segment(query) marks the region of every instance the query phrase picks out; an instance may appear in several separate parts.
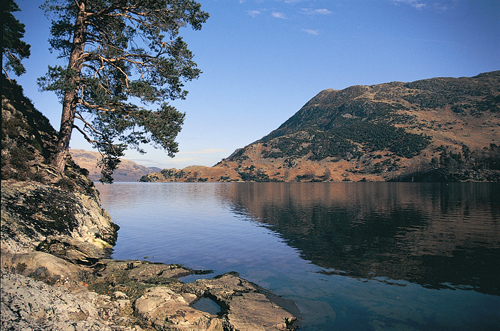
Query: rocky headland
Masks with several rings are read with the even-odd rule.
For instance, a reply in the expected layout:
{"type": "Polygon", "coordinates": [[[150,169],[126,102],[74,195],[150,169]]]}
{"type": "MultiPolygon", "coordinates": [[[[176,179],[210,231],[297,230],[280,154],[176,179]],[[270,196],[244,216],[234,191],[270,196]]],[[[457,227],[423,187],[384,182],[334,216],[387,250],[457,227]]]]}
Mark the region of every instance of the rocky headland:
{"type": "Polygon", "coordinates": [[[169,265],[133,260],[118,261],[109,258],[117,237],[118,226],[111,221],[111,217],[101,206],[98,192],[88,177],[88,171],[78,166],[68,154],[64,174],[58,174],[51,164],[58,133],[50,126],[48,120],[23,96],[21,88],[14,83],[3,81],[2,91],[1,216],[1,330],[289,330],[297,328],[298,311],[295,305],[232,273],[217,276],[211,279],[199,279],[191,283],[183,283],[179,278],[189,275],[210,273],[210,271],[194,270],[178,265],[169,265]],[[208,299],[217,309],[202,309],[199,303],[208,299]]]}
{"type": "Polygon", "coordinates": [[[195,166],[182,169],[167,169],[143,176],[141,182],[206,182],[251,181],[309,182],[356,181],[500,181],[500,70],[481,74],[473,77],[427,79],[413,82],[393,82],[368,86],[355,85],[342,90],[327,89],[320,92],[278,128],[257,141],[237,150],[227,158],[212,167],[195,166]]]}

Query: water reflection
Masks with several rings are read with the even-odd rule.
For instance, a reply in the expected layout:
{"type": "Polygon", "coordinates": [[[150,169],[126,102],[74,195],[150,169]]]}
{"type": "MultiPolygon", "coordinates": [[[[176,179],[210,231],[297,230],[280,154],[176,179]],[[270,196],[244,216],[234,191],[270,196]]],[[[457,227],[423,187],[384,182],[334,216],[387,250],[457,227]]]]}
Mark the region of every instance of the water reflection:
{"type": "Polygon", "coordinates": [[[110,186],[98,185],[104,206],[121,227],[113,257],[119,259],[148,257],[154,262],[181,263],[192,268],[214,270],[214,275],[235,270],[246,278],[297,304],[301,312],[303,331],[333,330],[493,330],[500,325],[499,263],[500,259],[500,184],[356,183],[117,183],[110,186]]]}
{"type": "Polygon", "coordinates": [[[500,225],[500,185],[471,183],[467,184],[349,183],[309,183],[305,185],[297,183],[249,183],[218,192],[221,199],[231,202],[232,212],[258,221],[278,234],[288,245],[300,250],[301,257],[325,269],[323,274],[338,274],[367,279],[387,278],[412,282],[431,288],[452,288],[469,289],[488,294],[500,295],[500,225]]]}

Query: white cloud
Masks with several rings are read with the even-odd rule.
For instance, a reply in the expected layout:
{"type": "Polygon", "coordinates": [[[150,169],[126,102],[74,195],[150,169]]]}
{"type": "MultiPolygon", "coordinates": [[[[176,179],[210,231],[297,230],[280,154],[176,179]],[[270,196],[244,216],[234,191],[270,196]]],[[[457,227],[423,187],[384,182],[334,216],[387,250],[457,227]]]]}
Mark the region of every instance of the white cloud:
{"type": "Polygon", "coordinates": [[[303,31],[309,34],[313,35],[317,35],[319,34],[319,30],[307,29],[303,29],[303,31]]]}
{"type": "Polygon", "coordinates": [[[428,6],[424,3],[417,0],[392,0],[394,3],[399,4],[404,4],[408,5],[417,9],[422,9],[428,6]]]}
{"type": "Polygon", "coordinates": [[[286,15],[282,12],[272,12],[272,16],[276,18],[285,19],[286,19],[286,15]]]}
{"type": "Polygon", "coordinates": [[[412,7],[419,9],[421,9],[427,6],[425,5],[427,4],[419,3],[414,3],[416,4],[412,4],[412,7]]]}
{"type": "Polygon", "coordinates": [[[406,5],[414,8],[420,10],[434,10],[439,12],[443,12],[452,9],[458,5],[463,0],[432,0],[434,1],[426,0],[388,0],[397,5],[406,5]]]}
{"type": "Polygon", "coordinates": [[[329,10],[324,8],[322,9],[317,9],[313,12],[315,13],[325,15],[327,15],[333,13],[329,10]]]}
{"type": "Polygon", "coordinates": [[[332,13],[330,10],[324,8],[322,9],[318,9],[302,8],[302,10],[305,14],[312,15],[328,15],[332,13]]]}
{"type": "Polygon", "coordinates": [[[261,14],[261,12],[257,10],[250,10],[249,12],[248,10],[248,15],[249,15],[254,18],[260,14],[261,14]]]}

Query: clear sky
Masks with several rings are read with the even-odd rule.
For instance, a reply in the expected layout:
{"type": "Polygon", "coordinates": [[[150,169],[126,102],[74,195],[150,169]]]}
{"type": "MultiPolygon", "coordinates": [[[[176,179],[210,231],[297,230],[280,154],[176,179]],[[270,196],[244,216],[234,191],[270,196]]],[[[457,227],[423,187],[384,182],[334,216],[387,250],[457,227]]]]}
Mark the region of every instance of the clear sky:
{"type": "MultiPolygon", "coordinates": [[[[369,85],[395,81],[407,82],[427,78],[473,76],[483,72],[500,70],[500,0],[198,0],[211,16],[200,32],[185,28],[180,32],[195,55],[195,61],[203,72],[199,79],[185,84],[189,93],[186,100],[172,102],[179,110],[186,113],[186,120],[178,139],[180,151],[172,160],[164,151],[146,147],[148,153],[144,155],[128,151],[125,157],[143,165],[164,168],[182,168],[189,165],[213,165],[234,151],[259,139],[278,127],[324,88],[342,89],[354,85],[369,85]]],[[[49,53],[50,21],[39,7],[43,0],[16,0],[22,11],[15,15],[26,27],[25,41],[32,45],[32,55],[24,64],[28,72],[17,79],[37,108],[48,117],[54,127],[59,130],[61,106],[53,92],[39,92],[35,79],[46,74],[47,66],[58,63],[57,53],[49,53]]],[[[71,148],[92,149],[75,129],[71,144],[71,148]]]]}

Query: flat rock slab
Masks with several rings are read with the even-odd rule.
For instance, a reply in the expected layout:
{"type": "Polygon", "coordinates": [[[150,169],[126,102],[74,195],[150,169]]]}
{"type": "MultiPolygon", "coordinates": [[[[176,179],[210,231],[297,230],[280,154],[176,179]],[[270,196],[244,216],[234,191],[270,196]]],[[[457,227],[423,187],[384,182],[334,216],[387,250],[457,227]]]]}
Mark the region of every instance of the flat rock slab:
{"type": "Polygon", "coordinates": [[[230,273],[211,279],[201,279],[194,282],[191,286],[190,290],[200,295],[210,298],[219,304],[223,309],[229,323],[234,329],[242,331],[273,330],[288,330],[293,329],[297,321],[298,309],[293,303],[275,295],[257,285],[230,273]]]}
{"type": "Polygon", "coordinates": [[[169,279],[175,279],[197,273],[207,273],[204,271],[194,270],[182,267],[181,265],[168,265],[160,263],[153,263],[145,261],[131,260],[102,260],[102,262],[106,264],[106,268],[103,272],[104,275],[116,273],[118,271],[127,271],[127,275],[131,280],[148,283],[157,284],[168,282],[169,279]]]}
{"type": "Polygon", "coordinates": [[[189,284],[181,283],[177,278],[196,273],[203,272],[185,268],[179,265],[169,265],[139,261],[123,261],[105,260],[106,269],[102,271],[102,276],[109,278],[121,273],[126,273],[126,278],[134,281],[154,285],[165,285],[148,288],[135,302],[134,308],[137,313],[151,322],[157,327],[164,329],[189,330],[238,330],[242,331],[269,330],[292,330],[297,323],[298,309],[293,303],[283,299],[260,287],[231,273],[216,277],[212,279],[201,279],[189,284]],[[221,312],[216,315],[196,309],[193,305],[202,298],[210,298],[221,307],[221,312]]]}
{"type": "Polygon", "coordinates": [[[135,302],[135,308],[137,312],[161,328],[174,328],[177,330],[188,330],[192,331],[211,330],[231,330],[225,320],[211,314],[197,310],[190,305],[198,299],[196,295],[188,293],[177,293],[170,289],[165,287],[156,287],[149,290],[135,302]]]}
{"type": "Polygon", "coordinates": [[[229,310],[227,318],[232,326],[236,329],[242,331],[246,331],[283,330],[288,329],[296,319],[293,315],[271,301],[263,294],[253,292],[248,293],[243,293],[239,296],[234,296],[229,302],[229,310]]]}
{"type": "Polygon", "coordinates": [[[159,330],[223,331],[294,330],[299,311],[294,304],[275,295],[257,285],[230,273],[210,279],[201,279],[191,283],[182,283],[176,278],[204,271],[192,270],[181,266],[129,260],[101,260],[92,268],[76,265],[45,252],[34,252],[25,254],[2,254],[2,315],[2,329],[17,330],[31,329],[42,330],[159,330]],[[195,303],[204,298],[209,298],[221,307],[220,313],[209,313],[195,308],[195,303]],[[56,286],[51,286],[37,279],[52,283],[51,279],[57,279],[56,286]]]}

